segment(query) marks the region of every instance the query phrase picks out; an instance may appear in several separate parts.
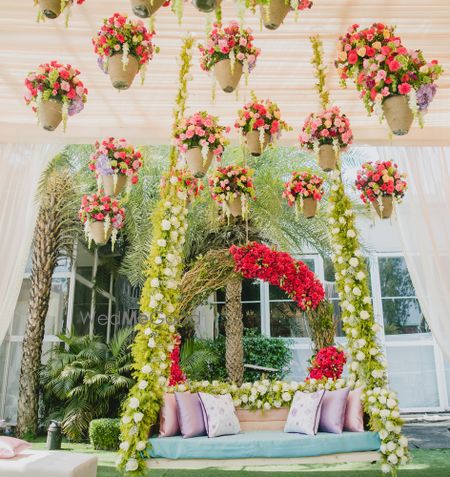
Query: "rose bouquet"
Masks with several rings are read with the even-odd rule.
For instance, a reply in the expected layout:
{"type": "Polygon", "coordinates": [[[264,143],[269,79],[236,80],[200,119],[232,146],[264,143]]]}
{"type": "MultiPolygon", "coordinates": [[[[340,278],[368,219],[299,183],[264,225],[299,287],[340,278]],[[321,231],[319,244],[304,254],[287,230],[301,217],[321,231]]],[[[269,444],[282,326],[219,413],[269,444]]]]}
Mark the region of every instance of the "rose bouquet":
{"type": "Polygon", "coordinates": [[[203,183],[197,178],[193,174],[189,169],[177,169],[170,173],[164,174],[161,180],[161,187],[164,189],[167,183],[167,179],[170,183],[178,186],[178,192],[186,192],[189,200],[199,196],[204,189],[203,183]]]}
{"type": "Polygon", "coordinates": [[[184,154],[189,168],[196,177],[203,177],[208,169],[214,157],[220,162],[225,146],[229,143],[224,134],[229,132],[229,128],[218,125],[218,118],[210,115],[202,110],[187,118],[183,118],[176,129],[174,138],[179,151],[184,154]]]}
{"type": "Polygon", "coordinates": [[[347,79],[351,78],[360,92],[367,110],[371,114],[374,110],[381,118],[385,117],[393,133],[397,135],[407,134],[415,116],[419,118],[419,125],[423,125],[422,115],[427,109],[435,95],[437,86],[435,82],[444,71],[435,59],[428,63],[420,50],[408,50],[402,43],[400,38],[395,35],[394,28],[380,23],[375,23],[370,27],[359,31],[359,24],[352,25],[345,36],[340,37],[340,49],[336,63],[342,84],[345,85],[347,79]]]}
{"type": "Polygon", "coordinates": [[[291,180],[285,184],[285,188],[282,195],[287,199],[289,206],[295,206],[296,214],[301,210],[306,218],[311,218],[315,216],[317,207],[317,203],[321,200],[324,194],[323,183],[323,179],[319,176],[313,174],[307,171],[300,172],[293,172],[291,180]]]}
{"type": "Polygon", "coordinates": [[[309,369],[309,374],[308,379],[313,379],[320,380],[324,378],[329,378],[336,380],[341,378],[346,361],[346,359],[344,351],[333,346],[328,346],[330,347],[323,348],[311,359],[311,366],[309,369]]]}
{"type": "Polygon", "coordinates": [[[39,6],[38,21],[42,20],[46,18],[51,19],[56,19],[64,10],[66,13],[66,26],[69,18],[71,6],[75,3],[79,5],[83,4],[86,0],[34,0],[34,4],[39,6]]]}
{"type": "Polygon", "coordinates": [[[201,57],[201,68],[206,71],[213,69],[215,76],[224,92],[232,92],[236,88],[243,73],[247,76],[255,66],[256,60],[261,51],[253,45],[253,37],[250,29],[241,28],[236,21],[231,21],[228,27],[223,27],[219,24],[215,24],[209,35],[206,45],[199,45],[201,57]]]}
{"type": "Polygon", "coordinates": [[[268,99],[264,100],[259,100],[252,94],[252,101],[244,105],[243,109],[238,111],[238,118],[235,123],[235,127],[245,139],[248,147],[252,155],[257,156],[261,155],[267,145],[271,143],[275,137],[279,137],[284,129],[287,131],[293,129],[285,123],[281,118],[281,112],[277,104],[268,99]]]}
{"type": "Polygon", "coordinates": [[[355,183],[356,187],[361,193],[361,199],[367,204],[372,203],[378,215],[382,218],[389,218],[393,210],[393,201],[400,202],[407,188],[407,184],[405,180],[405,174],[400,174],[397,164],[390,161],[379,161],[375,162],[367,162],[362,165],[362,170],[358,171],[355,183]]]}
{"type": "Polygon", "coordinates": [[[223,206],[225,214],[229,217],[230,213],[234,217],[241,216],[246,217],[248,213],[248,203],[249,199],[255,199],[255,191],[252,179],[253,171],[237,165],[230,165],[223,167],[219,167],[209,179],[209,183],[211,195],[214,200],[223,206]]]}
{"type": "Polygon", "coordinates": [[[99,189],[103,186],[104,191],[107,196],[115,196],[119,194],[127,184],[128,178],[130,178],[132,184],[136,184],[138,180],[138,172],[142,165],[142,157],[141,153],[128,143],[126,139],[116,139],[111,137],[95,144],[95,152],[91,155],[89,166],[90,170],[96,173],[99,189]]]}
{"type": "Polygon", "coordinates": [[[261,13],[261,18],[266,28],[273,30],[277,29],[281,24],[286,16],[291,11],[296,11],[296,12],[307,9],[312,7],[313,3],[309,0],[246,0],[247,7],[251,8],[254,12],[256,6],[259,5],[261,13]]]}
{"type": "Polygon", "coordinates": [[[145,27],[141,20],[127,20],[127,16],[115,13],[112,17],[105,19],[101,28],[92,40],[95,52],[99,57],[99,64],[104,71],[108,73],[111,79],[113,86],[118,89],[128,89],[131,85],[139,70],[143,81],[144,79],[146,65],[153,59],[154,53],[158,51],[151,42],[155,32],[149,32],[145,27]]]}
{"type": "Polygon", "coordinates": [[[345,114],[342,114],[338,107],[333,107],[318,114],[312,112],[306,119],[299,138],[301,145],[312,150],[318,154],[320,166],[326,171],[336,169],[337,157],[340,150],[344,150],[353,142],[353,136],[349,121],[345,114]]]}
{"type": "Polygon", "coordinates": [[[25,80],[26,92],[24,98],[27,105],[32,104],[33,111],[37,113],[38,120],[44,129],[51,131],[55,130],[62,120],[65,129],[66,128],[67,116],[72,116],[82,111],[87,100],[88,89],[84,87],[83,83],[79,78],[80,71],[70,65],[64,65],[55,61],[39,66],[36,72],[29,73],[25,80]]]}
{"type": "Polygon", "coordinates": [[[119,201],[108,196],[100,196],[96,194],[83,196],[79,213],[80,220],[84,223],[86,237],[89,241],[94,240],[99,245],[105,245],[111,236],[113,249],[115,243],[118,231],[124,226],[125,211],[120,206],[119,201]]]}

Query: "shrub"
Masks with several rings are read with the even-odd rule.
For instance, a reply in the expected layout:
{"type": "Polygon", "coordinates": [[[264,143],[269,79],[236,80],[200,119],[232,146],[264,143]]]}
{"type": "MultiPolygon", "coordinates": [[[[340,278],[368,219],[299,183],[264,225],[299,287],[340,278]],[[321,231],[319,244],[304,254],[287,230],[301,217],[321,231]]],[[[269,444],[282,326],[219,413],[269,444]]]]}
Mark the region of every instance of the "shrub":
{"type": "Polygon", "coordinates": [[[115,451],[119,449],[120,439],[120,423],[119,419],[101,418],[103,419],[95,419],[90,422],[89,427],[89,439],[91,444],[95,450],[102,450],[115,451]]]}

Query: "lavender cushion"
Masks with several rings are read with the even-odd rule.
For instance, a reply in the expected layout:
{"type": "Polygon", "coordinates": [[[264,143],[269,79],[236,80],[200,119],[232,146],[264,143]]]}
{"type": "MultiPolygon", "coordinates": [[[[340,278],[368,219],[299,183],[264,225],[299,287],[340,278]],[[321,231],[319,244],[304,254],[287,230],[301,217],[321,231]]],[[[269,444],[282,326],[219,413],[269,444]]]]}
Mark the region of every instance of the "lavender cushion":
{"type": "Polygon", "coordinates": [[[25,450],[31,448],[31,444],[25,441],[11,437],[4,436],[0,436],[0,459],[7,459],[12,458],[19,454],[25,450]]]}
{"type": "Polygon", "coordinates": [[[340,434],[343,432],[346,405],[348,396],[350,389],[347,388],[331,391],[326,390],[323,400],[320,419],[319,431],[340,434]]]}
{"type": "Polygon", "coordinates": [[[364,416],[362,404],[361,399],[363,391],[361,387],[349,392],[347,403],[344,422],[344,430],[352,432],[364,432],[364,416]]]}
{"type": "Polygon", "coordinates": [[[202,436],[206,434],[206,430],[204,422],[201,404],[197,393],[192,393],[186,392],[184,393],[175,393],[175,399],[176,397],[178,421],[183,438],[202,436]]]}
{"type": "Polygon", "coordinates": [[[230,394],[220,395],[213,395],[205,393],[199,393],[199,398],[204,412],[205,422],[205,426],[207,431],[208,437],[217,437],[227,435],[234,435],[240,433],[240,424],[236,414],[232,398],[230,394]]]}
{"type": "Polygon", "coordinates": [[[318,428],[324,391],[321,390],[314,393],[308,393],[297,391],[294,396],[284,430],[287,433],[298,433],[310,435],[316,435],[318,428]]]}
{"type": "Polygon", "coordinates": [[[181,434],[180,433],[180,428],[178,420],[176,398],[174,394],[169,393],[165,393],[163,397],[163,403],[160,414],[160,424],[159,437],[169,437],[181,434]]]}

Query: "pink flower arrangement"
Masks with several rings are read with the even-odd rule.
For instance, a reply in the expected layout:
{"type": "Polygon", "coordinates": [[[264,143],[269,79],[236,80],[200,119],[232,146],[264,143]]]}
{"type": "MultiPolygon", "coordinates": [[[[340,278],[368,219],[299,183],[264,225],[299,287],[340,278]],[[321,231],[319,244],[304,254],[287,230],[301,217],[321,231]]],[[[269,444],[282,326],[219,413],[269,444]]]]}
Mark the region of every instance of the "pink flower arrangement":
{"type": "Polygon", "coordinates": [[[317,151],[320,146],[327,144],[332,145],[337,149],[345,149],[353,142],[353,136],[349,121],[345,114],[341,114],[339,107],[333,107],[318,114],[312,112],[306,119],[299,138],[301,145],[309,149],[317,151]]]}
{"type": "Polygon", "coordinates": [[[324,195],[323,182],[322,178],[307,171],[303,171],[299,172],[293,172],[291,180],[285,184],[285,188],[283,192],[283,197],[287,199],[289,206],[295,206],[298,202],[300,200],[307,198],[312,198],[315,200],[320,201],[324,195]]]}
{"type": "Polygon", "coordinates": [[[250,29],[241,28],[237,21],[231,21],[228,27],[223,27],[219,24],[215,23],[210,33],[206,45],[199,45],[201,56],[200,65],[203,70],[208,71],[217,63],[222,60],[227,59],[238,62],[244,65],[244,71],[250,72],[256,64],[256,60],[261,51],[253,45],[254,38],[250,29]]]}
{"type": "Polygon", "coordinates": [[[328,346],[330,347],[323,348],[311,359],[311,366],[309,369],[309,375],[306,379],[314,379],[319,380],[324,379],[331,379],[336,380],[341,378],[346,361],[346,357],[344,351],[333,346],[328,346]]]}
{"type": "Polygon", "coordinates": [[[79,79],[80,71],[69,64],[65,65],[53,60],[52,62],[40,65],[36,72],[30,72],[25,79],[26,92],[24,98],[27,105],[31,104],[34,112],[37,112],[37,108],[41,101],[47,101],[51,99],[62,102],[63,106],[63,119],[66,120],[68,114],[70,116],[77,114],[82,111],[87,100],[88,91],[81,80],[79,79]]]}
{"type": "Polygon", "coordinates": [[[135,185],[138,181],[138,172],[142,165],[142,157],[141,153],[128,143],[126,139],[116,139],[112,137],[102,141],[101,143],[97,141],[95,145],[95,151],[90,158],[89,169],[96,173],[96,177],[116,174],[120,174],[131,177],[131,183],[135,185]]]}
{"type": "Polygon", "coordinates": [[[84,195],[82,198],[79,214],[80,219],[84,224],[92,222],[105,222],[109,225],[111,225],[113,229],[119,230],[124,226],[125,210],[119,206],[119,201],[108,196],[100,196],[96,194],[84,195]]]}
{"type": "Polygon", "coordinates": [[[367,162],[362,165],[362,170],[357,171],[357,177],[355,183],[357,189],[361,192],[360,196],[364,203],[370,203],[380,199],[381,197],[390,196],[399,201],[403,198],[404,194],[407,189],[407,184],[405,180],[405,174],[400,174],[397,165],[391,161],[377,161],[375,162],[367,162]]]}
{"type": "Polygon", "coordinates": [[[151,42],[155,32],[150,32],[146,29],[142,20],[137,19],[129,20],[127,16],[115,12],[112,17],[105,19],[101,28],[92,40],[95,53],[99,56],[100,64],[105,70],[105,59],[119,53],[123,56],[123,63],[127,64],[128,55],[132,55],[136,57],[140,67],[146,64],[153,59],[154,53],[158,51],[151,42]]]}
{"type": "Polygon", "coordinates": [[[208,151],[212,151],[217,160],[221,159],[224,148],[228,142],[223,133],[228,133],[231,128],[218,125],[218,118],[211,115],[204,111],[200,111],[187,118],[183,118],[180,122],[175,132],[175,141],[178,148],[181,153],[185,153],[189,149],[197,147],[201,148],[203,157],[206,157],[208,151]]]}
{"type": "Polygon", "coordinates": [[[171,184],[175,185],[180,193],[187,192],[187,196],[194,198],[199,196],[204,189],[204,185],[199,179],[195,177],[189,169],[185,168],[186,169],[177,169],[164,175],[161,180],[161,187],[165,189],[168,179],[171,184]]]}
{"type": "Polygon", "coordinates": [[[255,191],[252,179],[253,171],[237,165],[230,165],[217,168],[213,175],[208,180],[212,198],[221,205],[234,198],[241,197],[255,199],[255,191]]]}

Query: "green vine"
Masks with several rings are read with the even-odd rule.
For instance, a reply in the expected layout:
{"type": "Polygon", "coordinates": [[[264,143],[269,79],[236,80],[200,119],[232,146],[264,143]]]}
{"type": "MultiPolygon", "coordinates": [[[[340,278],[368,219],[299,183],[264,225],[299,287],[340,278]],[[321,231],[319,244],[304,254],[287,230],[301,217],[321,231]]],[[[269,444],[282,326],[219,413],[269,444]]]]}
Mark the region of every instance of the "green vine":
{"type": "Polygon", "coordinates": [[[315,75],[317,80],[315,87],[318,93],[321,106],[324,110],[328,108],[329,104],[329,92],[326,87],[326,77],[327,67],[323,63],[323,44],[320,35],[310,36],[310,40],[312,47],[313,51],[313,55],[311,63],[314,67],[315,71],[315,75]]]}

